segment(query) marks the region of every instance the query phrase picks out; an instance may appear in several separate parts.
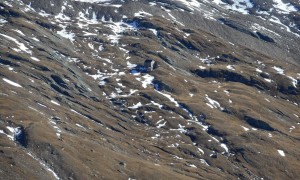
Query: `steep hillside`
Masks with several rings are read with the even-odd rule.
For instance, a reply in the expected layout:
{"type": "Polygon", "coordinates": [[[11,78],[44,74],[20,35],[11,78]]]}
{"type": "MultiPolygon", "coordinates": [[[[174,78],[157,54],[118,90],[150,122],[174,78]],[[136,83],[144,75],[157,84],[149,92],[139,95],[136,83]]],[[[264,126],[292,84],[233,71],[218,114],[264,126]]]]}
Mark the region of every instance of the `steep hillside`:
{"type": "Polygon", "coordinates": [[[0,179],[273,179],[296,179],[300,177],[300,22],[300,3],[296,0],[162,0],[155,1],[135,0],[0,0],[0,179]]]}

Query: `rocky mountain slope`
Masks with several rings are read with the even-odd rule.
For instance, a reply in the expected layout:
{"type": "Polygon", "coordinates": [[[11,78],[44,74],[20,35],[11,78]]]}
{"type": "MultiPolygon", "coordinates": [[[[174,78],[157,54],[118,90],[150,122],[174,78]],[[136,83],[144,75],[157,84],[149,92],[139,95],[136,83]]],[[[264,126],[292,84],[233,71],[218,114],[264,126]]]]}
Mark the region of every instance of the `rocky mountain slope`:
{"type": "Polygon", "coordinates": [[[0,0],[0,179],[273,179],[298,179],[300,175],[300,34],[300,3],[296,0],[156,0],[0,0]]]}

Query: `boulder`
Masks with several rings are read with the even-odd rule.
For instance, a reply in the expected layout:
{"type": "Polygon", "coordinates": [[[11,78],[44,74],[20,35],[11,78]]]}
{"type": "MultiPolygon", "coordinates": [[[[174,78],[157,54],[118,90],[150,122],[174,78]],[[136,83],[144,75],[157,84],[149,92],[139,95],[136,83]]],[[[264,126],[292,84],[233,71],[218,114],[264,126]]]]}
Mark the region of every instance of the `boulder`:
{"type": "Polygon", "coordinates": [[[148,71],[152,71],[157,68],[158,68],[158,62],[155,61],[150,59],[147,59],[146,61],[145,59],[144,66],[148,71]]]}

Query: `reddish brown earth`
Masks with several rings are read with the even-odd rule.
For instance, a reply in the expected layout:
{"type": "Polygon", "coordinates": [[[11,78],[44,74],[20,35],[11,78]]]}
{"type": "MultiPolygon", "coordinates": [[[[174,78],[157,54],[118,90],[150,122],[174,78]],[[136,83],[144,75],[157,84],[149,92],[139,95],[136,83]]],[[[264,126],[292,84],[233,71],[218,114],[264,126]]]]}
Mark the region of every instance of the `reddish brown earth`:
{"type": "MultiPolygon", "coordinates": [[[[300,179],[300,111],[299,107],[300,99],[299,2],[291,1],[289,5],[297,9],[286,14],[276,10],[269,11],[269,19],[277,17],[281,25],[268,20],[267,16],[258,14],[259,9],[267,8],[254,1],[254,8],[246,10],[248,14],[227,10],[225,5],[218,5],[209,1],[198,1],[201,5],[191,5],[184,1],[160,1],[155,2],[141,1],[113,1],[105,3],[86,3],[75,1],[58,0],[52,1],[25,0],[7,1],[1,0],[0,6],[0,179],[300,179]]],[[[268,1],[269,7],[275,5],[268,1]]]]}

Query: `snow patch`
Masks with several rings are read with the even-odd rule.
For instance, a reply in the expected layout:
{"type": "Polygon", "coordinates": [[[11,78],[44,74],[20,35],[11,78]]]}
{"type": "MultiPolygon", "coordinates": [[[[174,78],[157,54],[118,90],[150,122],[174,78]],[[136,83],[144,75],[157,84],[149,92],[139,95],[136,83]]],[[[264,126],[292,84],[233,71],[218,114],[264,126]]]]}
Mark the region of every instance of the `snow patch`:
{"type": "Polygon", "coordinates": [[[9,84],[16,87],[21,87],[22,89],[22,86],[17,83],[14,82],[8,79],[4,78],[3,77],[3,81],[4,81],[9,84]]]}
{"type": "Polygon", "coordinates": [[[130,109],[138,109],[138,108],[143,106],[141,102],[138,102],[138,103],[132,106],[128,107],[130,109]]]}
{"type": "Polygon", "coordinates": [[[58,106],[60,106],[60,104],[53,100],[50,101],[50,102],[58,106]]]}
{"type": "Polygon", "coordinates": [[[32,54],[31,50],[28,49],[24,44],[20,42],[16,39],[4,34],[1,34],[0,32],[0,35],[11,41],[15,42],[19,47],[19,49],[13,48],[11,48],[17,52],[23,51],[29,54],[32,54]]]}
{"type": "Polygon", "coordinates": [[[27,154],[37,161],[48,171],[53,175],[55,179],[59,180],[60,179],[56,173],[47,165],[32,154],[29,152],[27,154]]]}
{"type": "Polygon", "coordinates": [[[158,33],[156,29],[153,29],[149,28],[149,29],[156,37],[158,34],[158,33]]]}
{"type": "Polygon", "coordinates": [[[274,4],[275,2],[274,7],[277,9],[282,13],[284,14],[288,14],[292,12],[296,12],[297,10],[293,5],[289,3],[285,3],[281,0],[273,0],[274,4]]]}
{"type": "Polygon", "coordinates": [[[235,69],[233,65],[227,65],[226,67],[227,69],[235,71],[235,69]]]}
{"type": "Polygon", "coordinates": [[[75,40],[75,38],[74,40],[75,34],[74,33],[68,32],[66,30],[66,26],[64,26],[60,25],[60,27],[63,29],[59,31],[57,31],[57,34],[64,38],[68,39],[72,42],[75,40]]]}
{"type": "Polygon", "coordinates": [[[284,157],[285,156],[285,152],[282,150],[277,150],[281,157],[282,155],[284,157]]]}
{"type": "Polygon", "coordinates": [[[218,4],[218,5],[227,9],[239,12],[243,14],[249,14],[248,8],[249,9],[250,9],[254,7],[254,6],[251,1],[252,0],[236,0],[232,1],[233,3],[232,5],[224,3],[223,1],[219,0],[213,0],[214,3],[218,4]]]}
{"type": "Polygon", "coordinates": [[[0,24],[3,24],[8,22],[4,19],[0,19],[0,24]]]}
{"type": "Polygon", "coordinates": [[[172,102],[174,103],[176,107],[179,107],[179,103],[170,95],[165,93],[163,93],[159,91],[155,90],[156,92],[166,97],[172,102]]]}
{"type": "Polygon", "coordinates": [[[218,108],[222,110],[223,109],[220,104],[220,103],[210,98],[209,97],[206,93],[205,95],[206,101],[207,99],[209,103],[205,103],[210,107],[213,108],[218,108]]]}
{"type": "Polygon", "coordinates": [[[275,66],[271,67],[279,74],[284,74],[284,70],[282,68],[275,66]]]}
{"type": "Polygon", "coordinates": [[[31,57],[31,59],[38,62],[39,61],[41,61],[39,59],[35,57],[31,57]]]}
{"type": "Polygon", "coordinates": [[[75,1],[81,2],[92,3],[104,3],[112,1],[110,0],[72,0],[75,1]]]}
{"type": "Polygon", "coordinates": [[[249,131],[250,129],[246,127],[242,126],[241,126],[244,130],[245,131],[249,131]]]}
{"type": "Polygon", "coordinates": [[[142,17],[149,16],[153,16],[153,15],[144,11],[140,11],[136,13],[134,13],[135,18],[136,17],[142,17]]]}

